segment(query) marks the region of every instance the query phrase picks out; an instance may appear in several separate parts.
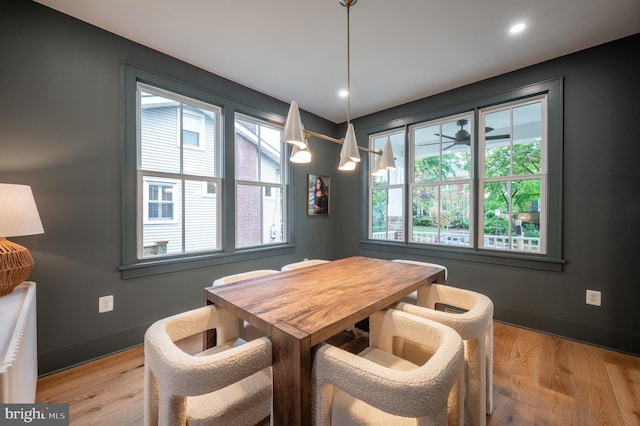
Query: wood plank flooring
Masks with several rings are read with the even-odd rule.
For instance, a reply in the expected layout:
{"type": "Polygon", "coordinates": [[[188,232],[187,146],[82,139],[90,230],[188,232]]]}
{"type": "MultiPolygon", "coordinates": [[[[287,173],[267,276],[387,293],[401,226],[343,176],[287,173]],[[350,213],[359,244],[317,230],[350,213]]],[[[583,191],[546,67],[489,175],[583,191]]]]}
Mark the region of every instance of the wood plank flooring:
{"type": "MultiPolygon", "coordinates": [[[[640,358],[496,322],[494,326],[494,413],[486,418],[488,426],[517,425],[573,425],[580,426],[619,425],[640,426],[640,358]]],[[[143,348],[139,347],[39,379],[36,398],[37,403],[69,403],[71,425],[126,426],[143,425],[143,348]]],[[[333,342],[348,347],[358,346],[346,333],[333,342]]],[[[185,341],[184,348],[188,351],[196,350],[201,344],[199,338],[185,341]]]]}

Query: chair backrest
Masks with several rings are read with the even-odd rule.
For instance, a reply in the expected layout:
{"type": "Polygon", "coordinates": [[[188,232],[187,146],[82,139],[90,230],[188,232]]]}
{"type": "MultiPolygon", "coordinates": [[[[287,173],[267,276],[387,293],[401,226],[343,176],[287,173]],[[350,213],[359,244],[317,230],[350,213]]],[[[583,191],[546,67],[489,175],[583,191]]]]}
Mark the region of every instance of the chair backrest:
{"type": "Polygon", "coordinates": [[[328,260],[318,259],[308,259],[310,260],[306,260],[285,265],[281,268],[281,271],[288,271],[312,266],[329,262],[328,260]]]}
{"type": "Polygon", "coordinates": [[[281,272],[277,270],[264,269],[266,270],[255,270],[242,273],[235,274],[222,277],[215,280],[212,285],[215,286],[219,285],[228,284],[242,280],[253,278],[281,272]]]}
{"type": "Polygon", "coordinates": [[[246,418],[262,419],[269,415],[271,391],[270,367],[272,360],[271,342],[266,336],[247,343],[239,338],[238,318],[228,311],[211,304],[157,321],[148,328],[144,338],[145,369],[144,402],[145,425],[162,424],[184,424],[189,416],[187,398],[219,391],[231,394],[238,391],[223,388],[240,386],[239,382],[252,381],[251,389],[245,384],[246,392],[242,398],[233,400],[224,397],[214,398],[218,406],[210,406],[211,418],[218,418],[222,415],[239,419],[246,418]],[[188,354],[174,343],[178,340],[209,329],[215,329],[220,343],[212,350],[194,355],[188,354]],[[244,402],[244,407],[238,406],[244,402]]]}
{"type": "Polygon", "coordinates": [[[396,416],[419,418],[430,418],[433,424],[446,424],[447,408],[449,395],[454,385],[459,382],[462,373],[464,348],[460,336],[453,330],[435,322],[390,309],[384,312],[378,312],[370,317],[371,347],[386,352],[392,352],[394,336],[409,339],[414,342],[432,348],[433,354],[425,363],[410,370],[392,368],[329,345],[323,345],[316,354],[314,366],[314,398],[316,405],[317,424],[329,424],[332,410],[333,392],[339,389],[381,411],[396,416]]]}
{"type": "Polygon", "coordinates": [[[419,293],[417,306],[402,302],[396,305],[397,309],[437,321],[451,327],[461,334],[463,339],[479,338],[492,323],[494,307],[490,298],[485,295],[470,290],[454,287],[450,285],[430,284],[423,292],[419,293]],[[436,305],[461,309],[461,312],[451,312],[436,310],[436,305]]]}
{"type": "Polygon", "coordinates": [[[444,265],[433,263],[418,261],[402,259],[394,259],[393,262],[398,262],[412,264],[426,266],[443,268],[445,272],[445,281],[448,277],[448,269],[444,265]]]}

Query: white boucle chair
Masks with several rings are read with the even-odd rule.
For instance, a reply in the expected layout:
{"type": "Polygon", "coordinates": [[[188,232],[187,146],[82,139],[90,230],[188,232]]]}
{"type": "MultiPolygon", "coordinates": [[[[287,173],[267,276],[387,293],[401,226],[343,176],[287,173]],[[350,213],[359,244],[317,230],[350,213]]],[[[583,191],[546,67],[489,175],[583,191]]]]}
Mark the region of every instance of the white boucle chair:
{"type": "Polygon", "coordinates": [[[272,392],[271,377],[272,349],[270,340],[266,337],[247,342],[239,338],[239,319],[226,310],[209,305],[160,320],[151,325],[145,334],[144,343],[144,426],[164,425],[168,426],[185,425],[252,425],[264,422],[270,416],[272,392]],[[173,342],[210,329],[216,329],[219,345],[195,355],[187,354],[173,342]]]}
{"type": "MultiPolygon", "coordinates": [[[[277,270],[264,269],[262,270],[256,270],[225,276],[215,280],[212,285],[217,286],[234,283],[239,281],[264,276],[281,272],[277,270]]],[[[256,338],[265,336],[265,334],[254,327],[247,322],[240,319],[239,321],[242,325],[239,336],[248,341],[256,338]]]]}
{"type": "Polygon", "coordinates": [[[493,315],[494,307],[492,301],[485,295],[475,292],[446,285],[432,284],[419,290],[417,304],[400,302],[393,308],[439,322],[452,328],[458,332],[464,341],[465,346],[466,376],[466,411],[470,426],[486,425],[486,414],[491,414],[493,410],[493,382],[492,378],[493,356],[493,315]]]}
{"type": "Polygon", "coordinates": [[[452,424],[461,425],[464,418],[462,396],[463,384],[464,346],[459,335],[453,330],[441,324],[395,310],[375,312],[370,318],[370,346],[357,355],[328,344],[322,344],[315,354],[312,372],[312,392],[313,412],[316,425],[418,425],[439,425],[452,424]],[[393,353],[393,336],[400,336],[428,349],[432,356],[418,364],[406,360],[399,353],[393,353]]]}
{"type": "Polygon", "coordinates": [[[318,259],[308,259],[310,260],[306,260],[298,262],[285,265],[281,268],[281,271],[289,271],[301,268],[303,268],[320,264],[326,263],[330,262],[328,260],[318,259]]]}
{"type": "Polygon", "coordinates": [[[393,262],[398,262],[412,264],[426,266],[434,267],[443,268],[445,272],[445,282],[448,277],[448,270],[446,266],[439,264],[426,262],[410,260],[402,259],[394,259],[393,262]]]}

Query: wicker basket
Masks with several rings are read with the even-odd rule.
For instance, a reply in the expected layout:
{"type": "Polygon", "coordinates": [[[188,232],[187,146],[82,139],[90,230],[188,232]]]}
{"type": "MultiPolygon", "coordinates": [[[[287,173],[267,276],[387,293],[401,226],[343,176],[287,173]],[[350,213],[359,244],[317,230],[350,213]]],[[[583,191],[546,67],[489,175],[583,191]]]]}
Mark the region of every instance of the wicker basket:
{"type": "Polygon", "coordinates": [[[33,258],[28,249],[20,245],[7,240],[4,238],[0,238],[0,297],[11,293],[15,287],[28,279],[33,268],[34,264],[33,258]]]}

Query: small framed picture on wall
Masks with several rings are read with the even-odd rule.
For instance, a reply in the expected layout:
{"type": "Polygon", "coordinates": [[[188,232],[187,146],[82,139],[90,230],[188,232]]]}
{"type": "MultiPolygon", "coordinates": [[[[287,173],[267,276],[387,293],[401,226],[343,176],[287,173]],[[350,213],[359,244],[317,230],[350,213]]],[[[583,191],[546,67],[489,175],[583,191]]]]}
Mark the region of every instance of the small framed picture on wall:
{"type": "Polygon", "coordinates": [[[310,216],[328,216],[330,212],[330,178],[327,176],[322,176],[314,174],[308,174],[308,205],[307,214],[310,216]]]}

